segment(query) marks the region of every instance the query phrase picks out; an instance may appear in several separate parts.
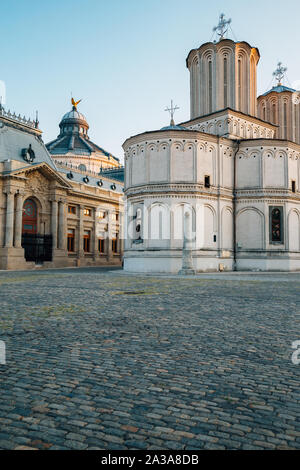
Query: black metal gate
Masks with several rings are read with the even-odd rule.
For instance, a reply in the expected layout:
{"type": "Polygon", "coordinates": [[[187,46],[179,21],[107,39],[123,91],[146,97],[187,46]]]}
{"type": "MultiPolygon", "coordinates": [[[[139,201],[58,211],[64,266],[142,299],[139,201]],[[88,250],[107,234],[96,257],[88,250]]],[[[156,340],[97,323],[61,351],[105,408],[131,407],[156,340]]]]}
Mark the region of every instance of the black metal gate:
{"type": "Polygon", "coordinates": [[[25,257],[26,261],[32,261],[38,264],[47,261],[52,261],[52,235],[27,234],[22,234],[22,246],[25,251],[25,257]]]}

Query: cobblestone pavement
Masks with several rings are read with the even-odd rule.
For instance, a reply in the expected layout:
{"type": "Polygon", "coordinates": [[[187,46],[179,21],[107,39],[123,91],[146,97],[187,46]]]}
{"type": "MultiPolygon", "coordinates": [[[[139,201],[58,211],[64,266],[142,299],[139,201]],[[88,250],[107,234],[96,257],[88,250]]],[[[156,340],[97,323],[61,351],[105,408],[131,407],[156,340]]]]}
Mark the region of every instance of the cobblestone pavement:
{"type": "Polygon", "coordinates": [[[204,276],[193,278],[126,276],[120,271],[109,272],[102,269],[81,269],[34,272],[0,273],[0,340],[6,341],[7,363],[0,366],[0,449],[164,449],[300,449],[300,367],[292,364],[292,342],[300,339],[300,320],[299,297],[300,275],[204,276]]]}

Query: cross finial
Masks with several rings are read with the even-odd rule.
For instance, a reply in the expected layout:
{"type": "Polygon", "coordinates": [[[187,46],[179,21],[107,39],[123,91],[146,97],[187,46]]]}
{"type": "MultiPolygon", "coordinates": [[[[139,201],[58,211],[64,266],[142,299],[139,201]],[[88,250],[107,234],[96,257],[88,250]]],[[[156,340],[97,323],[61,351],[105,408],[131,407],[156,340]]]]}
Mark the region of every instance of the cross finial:
{"type": "Polygon", "coordinates": [[[171,100],[171,106],[169,109],[168,106],[165,110],[165,111],[170,113],[171,118],[170,125],[173,126],[175,125],[174,119],[174,115],[176,111],[180,109],[176,104],[174,107],[173,102],[173,100],[171,100]]]}
{"type": "Polygon", "coordinates": [[[278,82],[277,84],[278,86],[282,85],[282,81],[286,72],[288,69],[285,67],[283,67],[282,62],[278,62],[277,69],[273,72],[273,76],[275,77],[278,82]]]}
{"type": "Polygon", "coordinates": [[[220,38],[220,40],[224,39],[225,35],[226,34],[228,30],[228,26],[230,25],[232,20],[231,19],[227,20],[225,19],[225,15],[223,12],[220,16],[218,26],[214,27],[213,30],[214,32],[218,32],[217,33],[220,38]]]}

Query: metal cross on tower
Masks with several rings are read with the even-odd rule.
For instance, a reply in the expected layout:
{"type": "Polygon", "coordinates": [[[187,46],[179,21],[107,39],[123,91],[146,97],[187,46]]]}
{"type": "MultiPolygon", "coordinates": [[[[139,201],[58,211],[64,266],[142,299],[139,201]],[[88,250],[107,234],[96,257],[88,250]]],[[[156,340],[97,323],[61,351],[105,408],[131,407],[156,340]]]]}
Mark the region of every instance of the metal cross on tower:
{"type": "Polygon", "coordinates": [[[174,119],[174,115],[176,111],[180,109],[176,104],[174,107],[173,103],[173,100],[171,100],[171,106],[169,109],[168,106],[165,110],[165,111],[170,113],[171,119],[170,125],[173,126],[175,125],[174,119]]]}
{"type": "Polygon", "coordinates": [[[220,40],[224,39],[225,35],[226,34],[228,30],[228,26],[230,25],[232,20],[231,19],[227,20],[225,19],[225,15],[222,13],[220,16],[218,26],[214,27],[213,30],[214,32],[218,32],[217,33],[220,38],[220,40]]]}
{"type": "Polygon", "coordinates": [[[278,82],[277,85],[281,85],[285,74],[288,69],[285,67],[283,67],[282,62],[279,62],[277,66],[277,68],[274,73],[273,71],[273,76],[275,77],[278,82]]]}

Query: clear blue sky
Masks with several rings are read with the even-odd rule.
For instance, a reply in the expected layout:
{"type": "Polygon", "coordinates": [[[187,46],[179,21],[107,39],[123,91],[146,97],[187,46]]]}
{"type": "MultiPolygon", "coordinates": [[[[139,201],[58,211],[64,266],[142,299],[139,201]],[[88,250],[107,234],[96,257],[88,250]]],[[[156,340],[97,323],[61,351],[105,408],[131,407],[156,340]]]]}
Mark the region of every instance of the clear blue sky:
{"type": "Polygon", "coordinates": [[[258,72],[258,92],[264,92],[270,84],[277,61],[281,60],[289,69],[288,76],[290,83],[300,80],[300,66],[299,55],[300,33],[299,23],[300,5],[298,0],[273,1],[269,0],[238,1],[164,0],[48,0],[9,0],[0,4],[1,42],[0,79],[5,81],[7,90],[6,107],[31,118],[38,108],[45,143],[57,137],[59,122],[63,114],[71,109],[70,96],[71,90],[76,99],[84,99],[78,108],[85,114],[90,125],[90,138],[118,157],[123,157],[121,145],[127,137],[148,130],[157,129],[168,123],[169,117],[163,110],[172,98],[181,107],[176,116],[177,122],[189,119],[189,74],[184,63],[188,52],[211,39],[213,26],[217,25],[219,13],[223,12],[233,20],[232,27],[237,39],[246,41],[260,49],[261,57],[258,72]]]}

